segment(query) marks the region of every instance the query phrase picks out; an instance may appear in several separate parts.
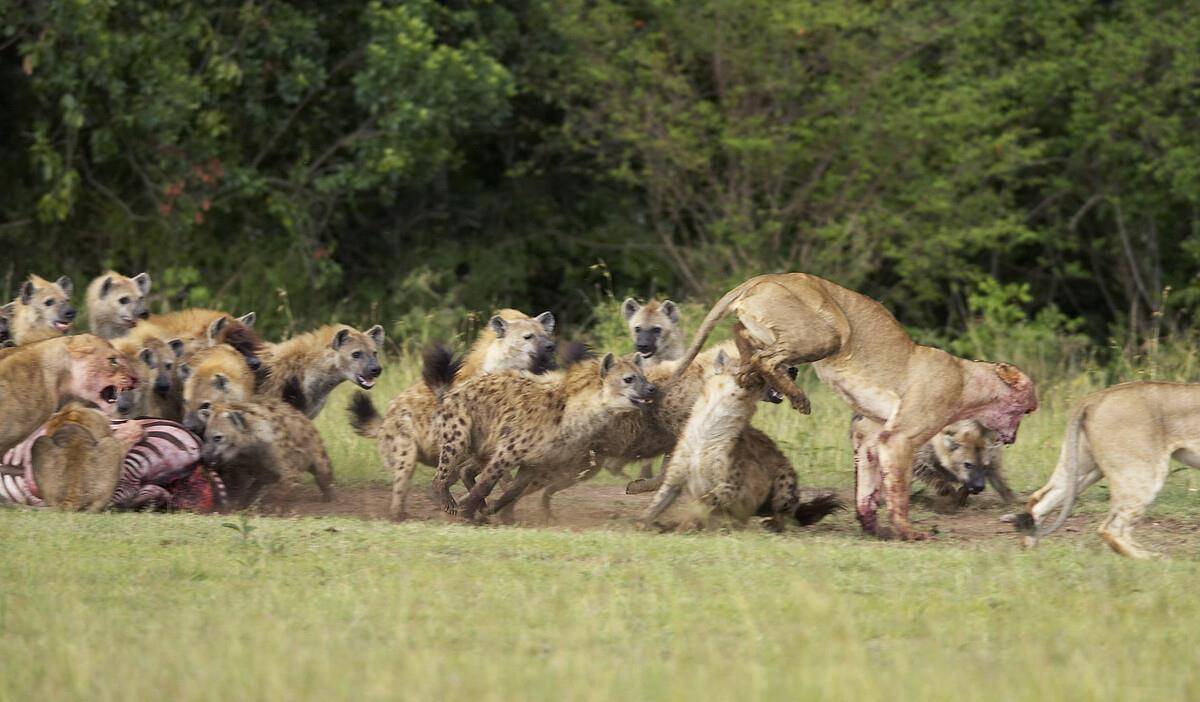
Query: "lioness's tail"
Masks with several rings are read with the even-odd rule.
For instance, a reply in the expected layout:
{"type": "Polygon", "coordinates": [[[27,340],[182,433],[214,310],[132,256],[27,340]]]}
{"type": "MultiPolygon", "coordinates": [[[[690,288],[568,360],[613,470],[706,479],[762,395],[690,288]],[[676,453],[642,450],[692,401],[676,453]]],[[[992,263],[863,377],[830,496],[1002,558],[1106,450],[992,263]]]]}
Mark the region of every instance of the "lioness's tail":
{"type": "Polygon", "coordinates": [[[366,438],[374,439],[378,438],[378,431],[382,423],[382,418],[374,406],[371,398],[366,392],[358,391],[352,397],[348,408],[351,426],[357,434],[366,438]]]}
{"type": "Polygon", "coordinates": [[[832,494],[821,495],[811,500],[799,504],[794,513],[794,517],[799,525],[808,526],[816,523],[833,513],[845,509],[845,505],[836,495],[832,494]]]}
{"type": "Polygon", "coordinates": [[[697,355],[715,326],[728,312],[731,305],[742,296],[751,285],[759,281],[760,276],[748,280],[733,288],[720,298],[703,320],[692,343],[680,360],[671,378],[672,382],[682,376],[697,355]]]}
{"type": "MultiPolygon", "coordinates": [[[[1065,470],[1066,493],[1055,521],[1049,526],[1036,531],[1035,536],[1040,539],[1050,535],[1062,526],[1070,514],[1077,496],[1079,473],[1078,463],[1079,455],[1079,443],[1084,433],[1083,425],[1089,408],[1085,406],[1078,409],[1069,422],[1064,440],[1063,466],[1065,470]]],[[[1016,522],[1017,530],[1031,533],[1037,528],[1031,513],[1027,512],[1019,515],[1016,522]]]]}

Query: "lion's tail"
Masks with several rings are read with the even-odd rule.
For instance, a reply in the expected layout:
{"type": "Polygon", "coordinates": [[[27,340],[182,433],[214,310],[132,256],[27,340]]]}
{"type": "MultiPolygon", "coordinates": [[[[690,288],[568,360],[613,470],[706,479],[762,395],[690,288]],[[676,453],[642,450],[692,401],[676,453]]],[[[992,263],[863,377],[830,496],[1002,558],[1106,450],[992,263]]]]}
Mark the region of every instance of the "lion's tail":
{"type": "Polygon", "coordinates": [[[671,378],[672,382],[682,376],[695,358],[716,325],[728,312],[731,305],[741,297],[751,285],[759,281],[759,276],[744,282],[727,292],[713,307],[702,322],[692,343],[680,360],[671,378]]]}
{"type": "MultiPolygon", "coordinates": [[[[1037,531],[1036,536],[1039,540],[1051,534],[1064,524],[1073,508],[1078,492],[1079,469],[1078,465],[1079,457],[1079,444],[1084,433],[1083,424],[1087,415],[1088,407],[1080,408],[1070,420],[1064,440],[1064,453],[1063,458],[1066,475],[1066,493],[1055,521],[1049,526],[1037,531]]],[[[1032,516],[1023,522],[1032,528],[1032,516]]]]}

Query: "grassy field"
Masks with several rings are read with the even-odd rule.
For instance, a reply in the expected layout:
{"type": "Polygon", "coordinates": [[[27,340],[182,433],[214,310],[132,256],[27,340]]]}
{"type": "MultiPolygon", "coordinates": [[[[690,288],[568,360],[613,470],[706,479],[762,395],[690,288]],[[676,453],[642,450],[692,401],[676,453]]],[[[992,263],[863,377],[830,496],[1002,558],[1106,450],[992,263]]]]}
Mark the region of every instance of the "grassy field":
{"type": "MultiPolygon", "coordinates": [[[[1140,533],[1172,559],[1146,563],[1119,559],[1088,528],[1054,537],[1027,553],[1009,535],[908,545],[865,540],[843,514],[826,530],[774,536],[749,529],[684,536],[636,533],[624,519],[598,529],[480,528],[425,521],[398,524],[344,518],[294,519],[135,514],[87,516],[0,509],[0,700],[51,699],[732,699],[1197,699],[1200,674],[1192,663],[1200,617],[1198,539],[1159,535],[1150,524],[1140,533]]],[[[783,407],[764,408],[757,422],[786,446],[805,486],[851,486],[845,406],[814,387],[814,415],[800,418],[783,407]]],[[[1054,464],[1068,404],[1093,388],[1082,376],[1043,392],[1044,408],[1028,420],[1006,458],[1013,487],[1023,493],[1039,486],[1054,464]]],[[[351,435],[342,416],[348,392],[341,389],[318,423],[334,458],[339,482],[349,487],[384,484],[374,445],[351,435]]],[[[1200,483],[1194,471],[1173,476],[1149,519],[1190,521],[1200,483]]],[[[373,395],[379,407],[415,374],[410,364],[393,365],[373,395]]],[[[1106,507],[1102,485],[1085,494],[1079,509],[1093,515],[1106,507]]]]}

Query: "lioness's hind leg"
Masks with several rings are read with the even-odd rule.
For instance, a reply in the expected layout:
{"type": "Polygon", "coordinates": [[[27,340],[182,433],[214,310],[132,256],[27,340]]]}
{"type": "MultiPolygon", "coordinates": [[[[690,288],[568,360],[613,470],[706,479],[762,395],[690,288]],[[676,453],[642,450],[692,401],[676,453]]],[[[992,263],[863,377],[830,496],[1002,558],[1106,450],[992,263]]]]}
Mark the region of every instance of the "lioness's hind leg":
{"type": "Polygon", "coordinates": [[[1169,460],[1155,463],[1126,463],[1123,470],[1106,470],[1109,482],[1110,498],[1110,510],[1108,516],[1099,529],[1100,537],[1119,554],[1133,558],[1152,558],[1159,554],[1143,548],[1133,537],[1133,527],[1160,491],[1169,472],[1169,460]]]}

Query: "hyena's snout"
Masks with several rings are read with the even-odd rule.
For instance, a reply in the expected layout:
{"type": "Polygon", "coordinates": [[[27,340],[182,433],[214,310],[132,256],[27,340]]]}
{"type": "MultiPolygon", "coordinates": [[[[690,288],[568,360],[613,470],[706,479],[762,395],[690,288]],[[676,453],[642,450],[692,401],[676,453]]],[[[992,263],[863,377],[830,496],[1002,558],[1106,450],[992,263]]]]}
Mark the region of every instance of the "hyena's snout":
{"type": "Polygon", "coordinates": [[[964,464],[968,477],[965,486],[970,494],[978,494],[984,491],[986,484],[986,469],[969,462],[964,464]]]}

